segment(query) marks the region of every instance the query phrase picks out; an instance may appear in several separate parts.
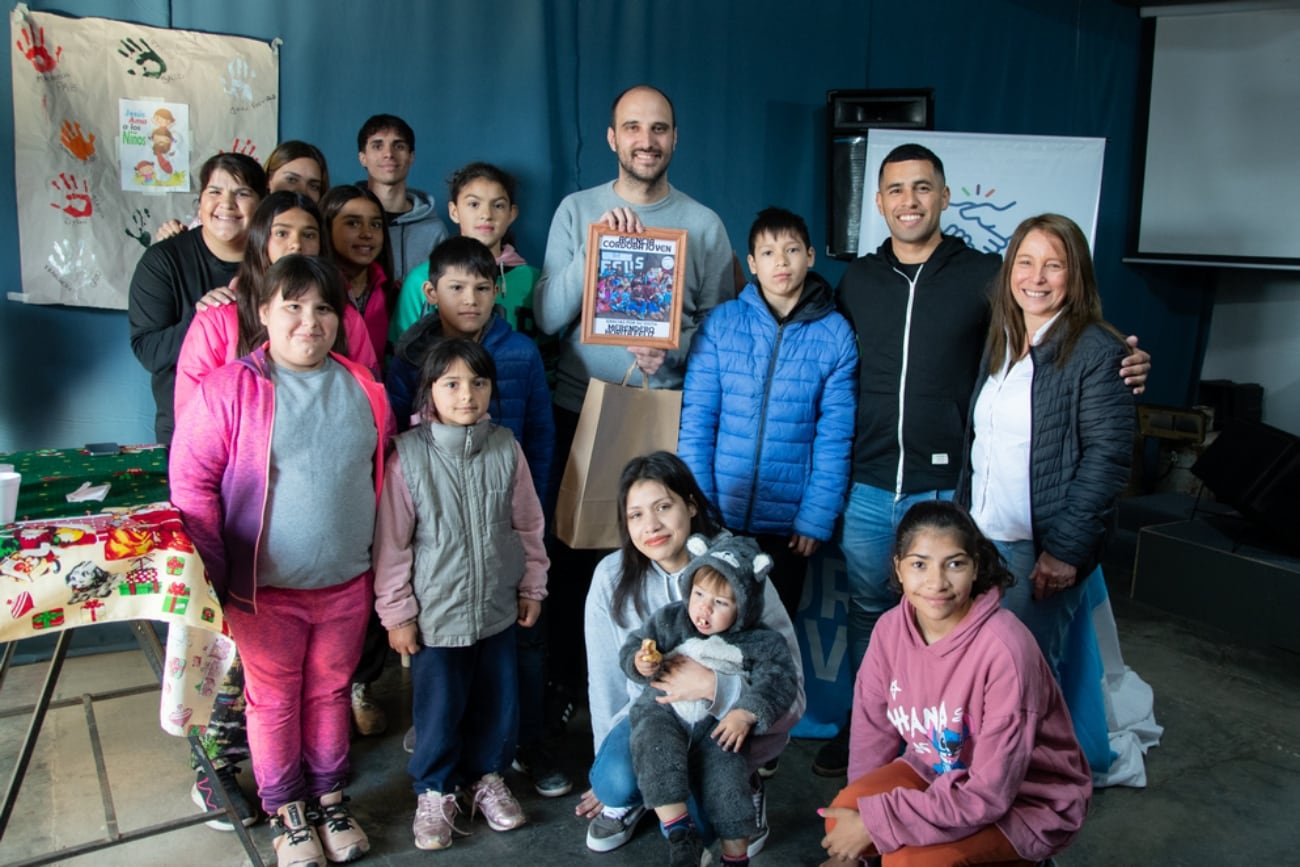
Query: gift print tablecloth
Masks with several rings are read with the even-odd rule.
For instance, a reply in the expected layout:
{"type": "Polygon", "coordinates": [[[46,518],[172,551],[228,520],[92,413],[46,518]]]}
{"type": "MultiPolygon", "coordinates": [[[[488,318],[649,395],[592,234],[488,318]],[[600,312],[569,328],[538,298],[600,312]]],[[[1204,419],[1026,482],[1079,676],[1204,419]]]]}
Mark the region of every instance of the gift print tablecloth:
{"type": "MultiPolygon", "coordinates": [[[[113,508],[97,515],[51,518],[15,523],[0,530],[0,643],[63,629],[137,619],[161,620],[170,624],[159,722],[165,731],[178,735],[201,733],[209,718],[218,687],[234,655],[234,643],[226,636],[222,611],[206,579],[203,565],[174,508],[164,501],[141,506],[113,508]]],[[[29,478],[25,475],[20,501],[26,502],[29,478]]]]}

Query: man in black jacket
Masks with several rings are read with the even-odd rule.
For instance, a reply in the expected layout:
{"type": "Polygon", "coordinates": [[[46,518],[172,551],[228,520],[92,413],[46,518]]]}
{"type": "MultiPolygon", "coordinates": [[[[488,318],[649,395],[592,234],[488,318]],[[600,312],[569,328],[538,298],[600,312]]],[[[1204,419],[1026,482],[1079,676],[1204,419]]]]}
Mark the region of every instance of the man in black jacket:
{"type": "MultiPolygon", "coordinates": [[[[959,238],[941,234],[940,220],[950,201],[942,163],[932,151],[918,144],[902,144],[888,154],[881,165],[875,202],[891,233],[878,250],[852,262],[838,287],[838,301],[858,333],[861,354],[851,494],[844,514],[841,544],[849,582],[848,635],[851,668],[855,676],[877,618],[899,601],[889,584],[892,567],[890,552],[898,520],[918,500],[951,499],[961,465],[964,425],[989,324],[989,291],[1003,259],[998,254],[977,252],[959,238]]],[[[843,775],[847,766],[847,728],[822,748],[814,761],[814,772],[828,776],[843,775]]],[[[1149,355],[1139,350],[1125,360],[1119,374],[1140,394],[1149,368],[1149,355]]]]}

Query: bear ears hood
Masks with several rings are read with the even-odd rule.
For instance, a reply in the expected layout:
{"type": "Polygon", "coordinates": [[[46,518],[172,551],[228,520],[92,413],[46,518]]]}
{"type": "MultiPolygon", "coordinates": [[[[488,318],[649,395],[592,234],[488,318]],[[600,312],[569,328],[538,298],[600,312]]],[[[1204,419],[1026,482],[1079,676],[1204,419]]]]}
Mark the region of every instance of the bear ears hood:
{"type": "Polygon", "coordinates": [[[728,632],[747,630],[759,624],[763,613],[766,579],[773,565],[772,558],[761,550],[752,538],[726,535],[710,541],[705,535],[696,534],[687,539],[686,548],[693,557],[680,576],[682,600],[689,600],[695,571],[703,567],[708,567],[723,575],[732,587],[736,600],[738,616],[728,632]]]}

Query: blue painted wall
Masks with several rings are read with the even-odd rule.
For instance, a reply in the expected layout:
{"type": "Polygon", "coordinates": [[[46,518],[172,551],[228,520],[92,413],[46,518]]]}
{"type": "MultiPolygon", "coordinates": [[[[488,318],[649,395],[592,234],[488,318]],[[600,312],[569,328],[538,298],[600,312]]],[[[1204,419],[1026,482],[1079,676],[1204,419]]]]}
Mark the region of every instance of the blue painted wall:
{"type": "MultiPolygon", "coordinates": [[[[610,101],[620,89],[643,80],[663,88],[676,102],[681,141],[670,173],[673,183],[720,212],[741,255],[752,214],[767,204],[781,204],[807,215],[818,249],[825,234],[825,90],[860,87],[933,87],[940,130],[1104,136],[1108,142],[1096,255],[1108,317],[1124,330],[1136,331],[1158,360],[1149,399],[1183,404],[1199,372],[1210,290],[1200,271],[1139,270],[1119,264],[1130,221],[1130,195],[1139,175],[1133,140],[1141,106],[1141,23],[1134,9],[1096,0],[992,0],[979,4],[946,0],[830,0],[802,6],[768,0],[605,2],[598,0],[524,0],[355,3],[350,0],[231,0],[208,4],[155,0],[33,0],[31,9],[270,39],[281,36],[281,135],[315,142],[326,152],[335,182],[358,178],[354,132],[368,115],[381,111],[403,115],[417,130],[417,157],[410,183],[445,199],[444,177],[475,158],[498,162],[521,177],[521,214],[515,233],[524,256],[540,263],[552,209],[564,194],[612,178],[616,166],[604,139],[610,101]]],[[[0,451],[101,440],[135,442],[151,440],[153,414],[147,376],[129,351],[125,313],[0,302],[0,451]]],[[[17,220],[12,175],[4,175],[0,189],[0,290],[18,290],[17,220]]],[[[12,110],[0,108],[0,162],[12,165],[12,110]]],[[[0,94],[11,101],[8,63],[0,65],[0,94]]],[[[823,259],[820,270],[834,282],[843,265],[823,259]]]]}

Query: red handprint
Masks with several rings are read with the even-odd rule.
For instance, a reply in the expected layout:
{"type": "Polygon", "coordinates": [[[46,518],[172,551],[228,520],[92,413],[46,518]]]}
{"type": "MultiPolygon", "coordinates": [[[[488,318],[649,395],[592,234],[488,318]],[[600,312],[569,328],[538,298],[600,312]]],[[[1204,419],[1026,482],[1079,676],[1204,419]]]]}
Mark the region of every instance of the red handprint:
{"type": "Polygon", "coordinates": [[[252,141],[248,139],[244,140],[242,147],[239,138],[235,138],[232,147],[232,152],[236,153],[240,153],[250,157],[254,156],[256,148],[252,141]]]}
{"type": "Polygon", "coordinates": [[[65,119],[62,125],[60,141],[65,148],[77,159],[84,162],[94,155],[95,151],[94,143],[96,137],[92,132],[87,140],[80,126],[79,122],[75,124],[65,119]]]}
{"type": "Polygon", "coordinates": [[[45,40],[43,27],[38,30],[29,21],[25,29],[20,32],[20,38],[16,43],[18,49],[31,64],[38,73],[49,73],[56,67],[61,56],[62,46],[55,46],[55,52],[52,56],[45,46],[45,40]]]}
{"type": "Polygon", "coordinates": [[[50,206],[62,211],[71,218],[82,218],[91,216],[93,209],[93,204],[88,189],[88,183],[83,180],[81,184],[81,191],[78,191],[76,176],[61,173],[58,180],[52,180],[50,185],[56,189],[56,194],[65,192],[63,205],[53,201],[50,206]],[[58,185],[61,179],[63,188],[58,185]]]}

